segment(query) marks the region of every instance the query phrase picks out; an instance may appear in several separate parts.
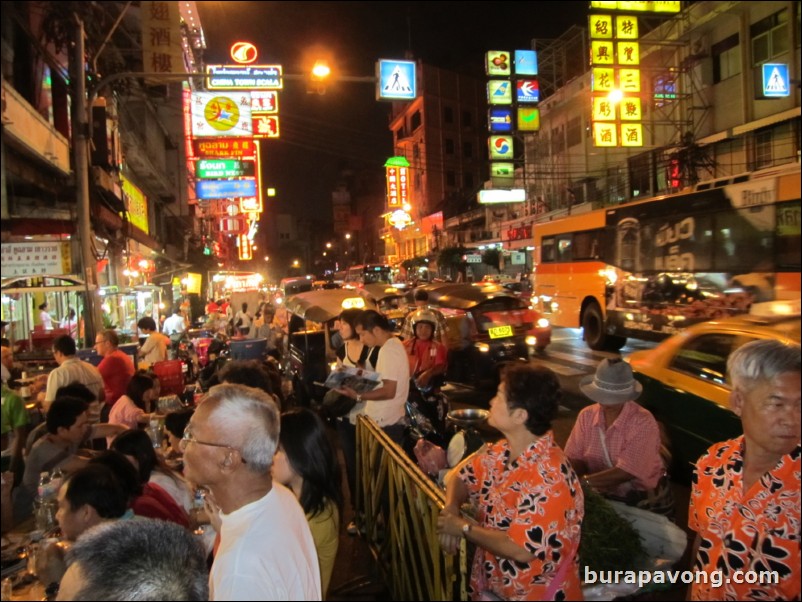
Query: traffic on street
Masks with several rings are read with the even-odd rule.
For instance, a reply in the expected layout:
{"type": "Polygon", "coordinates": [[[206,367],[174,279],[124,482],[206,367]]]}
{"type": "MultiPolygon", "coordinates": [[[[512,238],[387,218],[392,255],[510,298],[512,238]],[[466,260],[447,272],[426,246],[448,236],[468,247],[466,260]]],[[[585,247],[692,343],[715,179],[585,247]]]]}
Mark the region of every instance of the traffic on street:
{"type": "Polygon", "coordinates": [[[799,600],[802,595],[800,546],[802,211],[800,168],[800,2],[539,2],[534,11],[510,2],[3,2],[1,216],[2,481],[2,600],[655,600],[799,600]]]}

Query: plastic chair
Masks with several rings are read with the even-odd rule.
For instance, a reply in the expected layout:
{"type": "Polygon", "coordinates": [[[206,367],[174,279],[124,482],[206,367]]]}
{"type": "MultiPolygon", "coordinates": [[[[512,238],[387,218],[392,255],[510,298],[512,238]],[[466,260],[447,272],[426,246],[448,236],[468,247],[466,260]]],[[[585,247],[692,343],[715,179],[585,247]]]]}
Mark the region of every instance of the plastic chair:
{"type": "Polygon", "coordinates": [[[91,364],[96,367],[97,367],[104,357],[100,355],[93,349],[91,348],[89,349],[83,349],[77,350],[76,355],[78,358],[91,364]]]}
{"type": "Polygon", "coordinates": [[[160,386],[160,396],[173,395],[181,395],[184,391],[183,362],[180,360],[167,360],[156,362],[152,365],[151,369],[159,380],[160,386]]]}
{"type": "Polygon", "coordinates": [[[235,360],[250,360],[254,359],[259,360],[263,359],[265,355],[267,346],[267,339],[248,339],[244,340],[232,340],[229,345],[231,358],[235,360]]]}

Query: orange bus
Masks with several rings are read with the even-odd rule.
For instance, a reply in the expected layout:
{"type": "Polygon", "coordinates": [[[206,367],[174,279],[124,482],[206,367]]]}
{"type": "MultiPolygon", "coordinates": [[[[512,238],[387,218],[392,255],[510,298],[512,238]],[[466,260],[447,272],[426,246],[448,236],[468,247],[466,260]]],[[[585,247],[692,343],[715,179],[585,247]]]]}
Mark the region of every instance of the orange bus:
{"type": "Polygon", "coordinates": [[[693,323],[749,311],[753,303],[800,299],[800,167],[796,165],[696,185],[696,191],[614,206],[536,224],[534,230],[533,304],[554,325],[583,329],[583,338],[592,349],[620,350],[628,337],[658,341],[693,323]]]}

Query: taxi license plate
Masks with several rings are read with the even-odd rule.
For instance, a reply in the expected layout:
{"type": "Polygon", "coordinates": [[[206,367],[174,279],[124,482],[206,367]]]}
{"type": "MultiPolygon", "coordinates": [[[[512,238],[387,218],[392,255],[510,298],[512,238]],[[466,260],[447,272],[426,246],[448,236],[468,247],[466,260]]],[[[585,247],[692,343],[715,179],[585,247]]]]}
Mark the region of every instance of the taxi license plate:
{"type": "Polygon", "coordinates": [[[509,325],[502,326],[492,327],[487,330],[491,339],[495,339],[509,337],[513,336],[513,327],[509,325]]]}

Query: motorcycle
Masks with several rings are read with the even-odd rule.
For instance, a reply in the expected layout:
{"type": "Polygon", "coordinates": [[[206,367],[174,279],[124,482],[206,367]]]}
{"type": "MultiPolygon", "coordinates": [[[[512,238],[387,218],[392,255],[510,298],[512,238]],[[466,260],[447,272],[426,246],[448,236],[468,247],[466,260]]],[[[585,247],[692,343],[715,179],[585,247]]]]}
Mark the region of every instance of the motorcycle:
{"type": "Polygon", "coordinates": [[[402,445],[409,457],[415,460],[416,456],[415,449],[419,441],[424,440],[443,449],[447,447],[450,437],[447,427],[446,418],[449,412],[449,399],[437,386],[421,387],[415,379],[411,379],[408,399],[405,405],[405,411],[408,424],[405,430],[402,445]]]}
{"type": "Polygon", "coordinates": [[[193,344],[186,333],[182,333],[179,335],[170,335],[170,345],[168,355],[169,359],[179,359],[182,363],[182,371],[185,383],[194,382],[198,375],[199,371],[199,366],[198,357],[193,344]]]}

